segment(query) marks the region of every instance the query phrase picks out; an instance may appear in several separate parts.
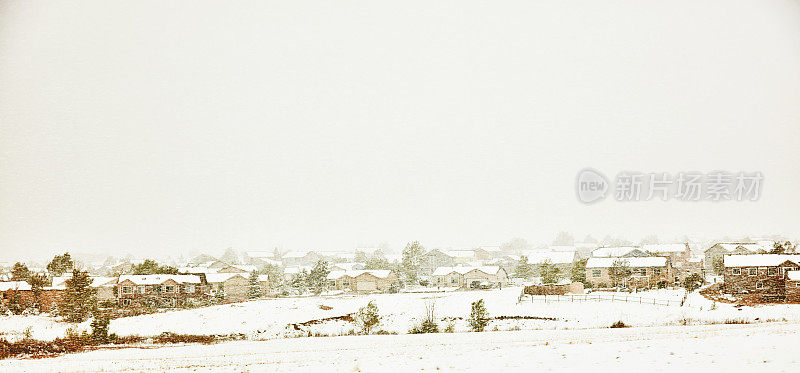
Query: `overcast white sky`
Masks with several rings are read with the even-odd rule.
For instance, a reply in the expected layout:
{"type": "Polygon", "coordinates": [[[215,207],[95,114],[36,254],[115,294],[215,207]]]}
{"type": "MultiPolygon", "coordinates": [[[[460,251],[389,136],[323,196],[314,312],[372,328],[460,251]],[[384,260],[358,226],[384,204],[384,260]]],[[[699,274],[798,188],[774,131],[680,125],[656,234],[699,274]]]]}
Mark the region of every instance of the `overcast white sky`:
{"type": "Polygon", "coordinates": [[[57,251],[159,254],[180,250],[283,247],[287,249],[348,248],[386,241],[397,247],[412,239],[431,247],[496,244],[516,236],[548,242],[561,230],[601,238],[608,233],[636,239],[651,232],[663,237],[783,234],[798,236],[800,222],[800,7],[796,0],[463,1],[294,1],[239,2],[179,1],[0,1],[0,257],[48,256],[57,251]],[[763,171],[766,181],[758,202],[684,203],[678,201],[622,203],[610,200],[589,206],[578,203],[574,190],[575,174],[586,166],[613,175],[620,171],[763,171]]]}

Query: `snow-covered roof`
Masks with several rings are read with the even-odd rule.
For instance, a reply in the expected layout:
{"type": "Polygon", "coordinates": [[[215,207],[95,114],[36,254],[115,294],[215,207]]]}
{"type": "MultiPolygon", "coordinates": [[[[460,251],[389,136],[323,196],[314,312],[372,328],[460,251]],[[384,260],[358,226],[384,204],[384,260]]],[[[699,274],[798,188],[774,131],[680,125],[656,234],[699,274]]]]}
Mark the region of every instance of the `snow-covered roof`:
{"type": "Polygon", "coordinates": [[[449,250],[447,251],[443,251],[443,253],[449,256],[456,258],[473,258],[475,255],[475,251],[471,250],[449,250]]]}
{"type": "Polygon", "coordinates": [[[159,274],[155,275],[124,275],[119,277],[119,283],[128,280],[137,285],[154,285],[161,284],[169,280],[179,283],[201,283],[200,277],[196,275],[174,275],[159,274]]]}
{"type": "Polygon", "coordinates": [[[639,247],[626,246],[624,247],[604,247],[598,248],[592,251],[592,257],[601,258],[620,257],[625,255],[635,250],[639,250],[639,247]]]}
{"type": "Polygon", "coordinates": [[[258,281],[261,282],[268,282],[269,280],[269,276],[267,275],[258,275],[258,281]]]}
{"type": "Polygon", "coordinates": [[[724,266],[727,267],[773,266],[777,266],[787,261],[791,261],[800,265],[800,255],[778,254],[745,254],[741,255],[724,255],[723,260],[724,266]]]}
{"type": "Polygon", "coordinates": [[[731,252],[735,251],[740,247],[748,251],[755,253],[761,250],[766,249],[762,245],[755,243],[718,243],[717,245],[726,251],[731,252]]]}
{"type": "Polygon", "coordinates": [[[215,273],[211,274],[205,274],[207,283],[221,283],[226,281],[231,278],[239,276],[239,277],[246,278],[246,277],[239,273],[215,273]]]}
{"type": "Polygon", "coordinates": [[[297,274],[301,272],[302,270],[309,271],[313,268],[309,266],[298,266],[296,267],[286,267],[284,270],[284,274],[297,274]]]}
{"type": "Polygon", "coordinates": [[[312,252],[308,251],[290,251],[281,256],[284,258],[302,258],[312,252]]]}
{"type": "Polygon", "coordinates": [[[216,273],[221,269],[219,268],[213,268],[197,266],[195,267],[181,267],[177,269],[181,273],[203,273],[207,274],[212,273],[216,273]]]}
{"type": "Polygon", "coordinates": [[[463,275],[474,270],[477,270],[490,275],[496,275],[501,268],[498,266],[457,266],[455,267],[439,267],[435,269],[432,275],[435,276],[443,276],[452,273],[458,273],[463,275]]]}
{"type": "Polygon", "coordinates": [[[24,281],[5,281],[0,283],[0,291],[15,290],[23,291],[27,291],[31,290],[31,285],[24,281]]]}
{"type": "Polygon", "coordinates": [[[391,274],[391,270],[353,270],[349,271],[332,271],[328,274],[327,279],[332,280],[338,279],[345,276],[353,278],[362,275],[366,273],[378,278],[387,278],[391,274]]]}
{"type": "Polygon", "coordinates": [[[573,252],[577,251],[576,247],[575,246],[557,245],[548,246],[550,251],[559,252],[573,252]]]}
{"type": "Polygon", "coordinates": [[[794,270],[796,271],[790,271],[786,272],[787,278],[789,280],[796,281],[800,281],[800,271],[794,270]]]}
{"type": "Polygon", "coordinates": [[[623,261],[630,267],[661,267],[666,266],[667,258],[665,257],[631,257],[629,258],[588,258],[586,266],[588,268],[608,268],[612,267],[615,261],[623,261]]]}
{"type": "Polygon", "coordinates": [[[699,263],[703,261],[704,260],[704,256],[702,255],[695,255],[697,256],[693,256],[688,259],[688,262],[699,263]]]}
{"type": "Polygon", "coordinates": [[[233,267],[242,270],[246,272],[251,272],[256,271],[258,270],[256,266],[252,265],[230,265],[230,267],[233,267]]]}
{"type": "Polygon", "coordinates": [[[678,253],[683,252],[688,250],[688,246],[684,243],[667,243],[663,244],[648,244],[642,245],[642,250],[652,253],[678,253]]]}
{"type": "Polygon", "coordinates": [[[573,262],[575,258],[575,251],[564,251],[560,252],[546,251],[529,251],[523,254],[528,258],[528,263],[537,264],[549,261],[553,264],[568,264],[573,262]]]}
{"type": "Polygon", "coordinates": [[[348,270],[360,270],[364,268],[365,264],[366,263],[335,263],[330,265],[332,267],[337,267],[347,271],[348,270]]]}

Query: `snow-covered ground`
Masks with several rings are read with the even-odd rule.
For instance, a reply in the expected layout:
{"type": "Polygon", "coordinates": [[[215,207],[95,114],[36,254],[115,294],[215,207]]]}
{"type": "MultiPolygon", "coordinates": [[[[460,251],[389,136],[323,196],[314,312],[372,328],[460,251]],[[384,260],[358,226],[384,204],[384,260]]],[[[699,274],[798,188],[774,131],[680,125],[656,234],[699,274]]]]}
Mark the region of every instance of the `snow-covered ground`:
{"type": "MultiPolygon", "coordinates": [[[[191,334],[221,334],[242,333],[252,340],[261,340],[312,334],[343,335],[356,327],[350,322],[334,321],[300,327],[301,331],[287,325],[354,313],[372,299],[376,302],[383,317],[379,329],[400,334],[405,333],[424,316],[426,304],[435,304],[436,317],[447,320],[440,323],[442,329],[450,322],[449,318],[462,318],[454,321],[456,331],[468,331],[466,320],[472,301],[484,299],[490,316],[530,316],[557,320],[536,319],[491,321],[489,330],[577,329],[604,328],[619,320],[630,326],[657,326],[690,324],[721,323],[727,320],[743,320],[748,322],[781,321],[800,322],[800,305],[772,305],[736,308],[729,304],[713,303],[696,293],[690,295],[684,307],[615,302],[546,302],[528,297],[518,302],[521,288],[515,287],[501,290],[361,295],[341,295],[317,297],[267,299],[188,310],[174,311],[112,320],[110,330],[119,335],[135,335],[148,336],[168,332],[191,334]],[[332,308],[328,310],[320,308],[321,304],[332,308]]],[[[88,329],[88,322],[77,326],[61,322],[46,316],[2,316],[0,320],[0,338],[19,339],[29,326],[33,338],[47,340],[64,335],[68,327],[78,330],[88,329]]],[[[626,296],[678,301],[683,297],[683,290],[660,290],[631,294],[624,293],[614,294],[619,298],[626,296]]],[[[601,293],[606,298],[613,293],[601,293]]]]}
{"type": "Polygon", "coordinates": [[[66,355],[49,359],[0,361],[0,372],[32,372],[55,371],[67,372],[110,371],[349,371],[389,372],[431,370],[488,372],[497,371],[686,372],[746,371],[751,372],[800,372],[800,356],[796,352],[797,337],[800,333],[800,324],[770,323],[757,325],[712,325],[614,329],[556,330],[410,335],[352,336],[325,338],[300,338],[263,341],[230,342],[212,345],[171,346],[152,349],[127,348],[66,355]]]}

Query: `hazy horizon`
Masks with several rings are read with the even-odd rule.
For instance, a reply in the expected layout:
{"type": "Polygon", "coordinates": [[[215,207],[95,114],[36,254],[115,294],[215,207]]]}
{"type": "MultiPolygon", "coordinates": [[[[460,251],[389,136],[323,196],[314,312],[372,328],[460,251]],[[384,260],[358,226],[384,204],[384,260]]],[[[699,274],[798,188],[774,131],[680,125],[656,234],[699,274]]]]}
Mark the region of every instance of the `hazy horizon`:
{"type": "Polygon", "coordinates": [[[636,242],[650,233],[667,240],[691,235],[706,238],[778,235],[800,238],[800,174],[794,163],[800,156],[800,2],[787,0],[753,1],[560,1],[330,2],[301,0],[290,2],[208,2],[0,1],[0,260],[47,258],[63,251],[147,257],[179,252],[272,249],[347,249],[385,242],[396,250],[414,239],[429,247],[496,245],[519,236],[534,244],[551,242],[561,230],[571,232],[575,238],[621,236],[636,242]],[[575,174],[589,166],[612,177],[620,171],[663,172],[701,171],[762,172],[765,179],[759,201],[698,202],[662,201],[580,203],[575,196],[575,174]]]}

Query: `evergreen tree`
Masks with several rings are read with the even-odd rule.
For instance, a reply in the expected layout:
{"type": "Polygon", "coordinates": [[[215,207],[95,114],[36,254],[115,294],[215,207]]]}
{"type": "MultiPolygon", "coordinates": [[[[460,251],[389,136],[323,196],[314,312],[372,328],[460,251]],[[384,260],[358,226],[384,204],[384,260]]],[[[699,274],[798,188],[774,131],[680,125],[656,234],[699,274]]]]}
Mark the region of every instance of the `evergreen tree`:
{"type": "Polygon", "coordinates": [[[307,270],[303,269],[297,273],[292,280],[290,285],[294,288],[298,290],[300,294],[304,294],[307,288],[309,274],[307,270]]]}
{"type": "Polygon", "coordinates": [[[31,286],[32,291],[34,299],[34,303],[39,303],[43,287],[47,286],[47,279],[45,275],[34,274],[30,276],[30,278],[28,281],[31,286]]]}
{"type": "Polygon", "coordinates": [[[220,261],[233,265],[240,264],[239,257],[235,250],[231,249],[233,248],[228,248],[225,252],[220,258],[220,261]]]}
{"type": "Polygon", "coordinates": [[[379,324],[381,319],[377,305],[373,301],[369,301],[367,305],[360,308],[355,317],[357,323],[361,328],[364,334],[370,334],[373,328],[379,324]]]}
{"type": "Polygon", "coordinates": [[[91,287],[92,281],[87,271],[73,270],[72,277],[65,282],[66,290],[59,306],[60,311],[64,314],[66,321],[76,323],[85,321],[90,314],[97,309],[97,300],[95,296],[96,290],[91,287]]]}
{"type": "Polygon", "coordinates": [[[257,271],[253,271],[250,275],[249,280],[249,298],[252,299],[258,298],[262,296],[262,292],[258,277],[260,276],[257,271]]]}
{"type": "Polygon", "coordinates": [[[582,283],[586,286],[588,286],[588,282],[586,278],[586,267],[587,259],[583,259],[574,263],[571,269],[570,278],[572,282],[578,282],[582,283]]]}
{"type": "Polygon", "coordinates": [[[528,262],[528,258],[525,256],[521,256],[519,260],[515,269],[515,277],[526,279],[530,279],[534,275],[532,265],[528,262]]]}
{"type": "Polygon", "coordinates": [[[62,255],[56,255],[50,263],[46,267],[52,276],[62,276],[63,274],[73,270],[74,268],[74,263],[69,253],[68,252],[62,255]]]}
{"type": "Polygon", "coordinates": [[[417,284],[421,259],[425,252],[424,247],[417,241],[408,243],[402,252],[402,259],[401,266],[404,274],[410,283],[417,284]]]}
{"type": "Polygon", "coordinates": [[[131,272],[135,275],[165,274],[178,274],[178,269],[174,267],[166,265],[160,265],[155,261],[150,259],[146,259],[143,263],[132,266],[131,272]]]}
{"type": "Polygon", "coordinates": [[[19,262],[14,264],[12,271],[12,276],[11,281],[28,281],[31,275],[30,271],[26,265],[19,262]]]}
{"type": "Polygon", "coordinates": [[[557,283],[560,278],[560,269],[555,266],[549,259],[539,264],[538,267],[540,277],[543,284],[557,283]]]}
{"type": "Polygon", "coordinates": [[[473,332],[482,332],[488,324],[489,320],[488,313],[484,304],[484,300],[481,299],[475,302],[472,302],[470,315],[468,319],[468,322],[473,332]]]}
{"type": "Polygon", "coordinates": [[[326,288],[328,282],[327,277],[330,272],[328,266],[328,262],[324,260],[319,260],[308,274],[306,281],[307,283],[307,287],[313,290],[315,294],[319,294],[323,292],[326,288]]]}

